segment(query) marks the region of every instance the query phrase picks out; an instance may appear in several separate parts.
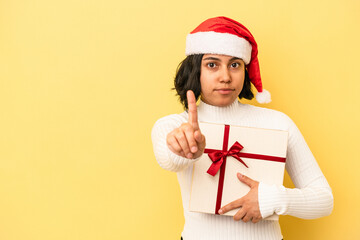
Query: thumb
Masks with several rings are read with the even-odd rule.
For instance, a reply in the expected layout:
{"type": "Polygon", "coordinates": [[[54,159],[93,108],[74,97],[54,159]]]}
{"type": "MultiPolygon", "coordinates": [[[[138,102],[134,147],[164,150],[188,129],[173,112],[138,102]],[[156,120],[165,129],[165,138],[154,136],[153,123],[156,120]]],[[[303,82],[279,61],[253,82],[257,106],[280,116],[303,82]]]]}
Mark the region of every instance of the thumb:
{"type": "Polygon", "coordinates": [[[256,186],[257,183],[258,182],[246,176],[241,174],[242,173],[237,173],[237,176],[240,181],[247,185],[251,188],[254,188],[252,187],[256,186]]]}
{"type": "Polygon", "coordinates": [[[201,130],[196,130],[194,133],[194,137],[197,143],[198,143],[199,149],[204,149],[206,144],[205,136],[199,131],[201,130]]]}
{"type": "Polygon", "coordinates": [[[205,136],[201,133],[200,129],[198,129],[194,132],[194,136],[195,140],[199,143],[201,143],[205,141],[205,136]]]}

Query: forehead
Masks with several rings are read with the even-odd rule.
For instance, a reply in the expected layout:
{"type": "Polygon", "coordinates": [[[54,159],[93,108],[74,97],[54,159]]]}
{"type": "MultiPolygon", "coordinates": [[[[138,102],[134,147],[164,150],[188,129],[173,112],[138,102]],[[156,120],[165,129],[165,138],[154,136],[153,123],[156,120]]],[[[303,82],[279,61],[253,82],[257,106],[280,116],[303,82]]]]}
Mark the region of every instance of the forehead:
{"type": "Polygon", "coordinates": [[[239,60],[244,61],[240,58],[236,57],[227,55],[213,54],[204,54],[202,60],[215,60],[223,62],[226,62],[235,60],[239,60]]]}

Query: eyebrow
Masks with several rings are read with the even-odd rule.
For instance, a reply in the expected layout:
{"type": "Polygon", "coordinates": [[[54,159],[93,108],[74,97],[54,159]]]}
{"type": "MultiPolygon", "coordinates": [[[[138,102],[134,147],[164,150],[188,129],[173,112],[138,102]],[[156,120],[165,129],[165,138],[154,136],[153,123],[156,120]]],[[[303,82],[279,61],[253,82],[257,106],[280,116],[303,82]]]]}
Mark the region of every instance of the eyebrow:
{"type": "MultiPolygon", "coordinates": [[[[208,60],[221,61],[219,58],[213,57],[207,57],[202,60],[208,60]]],[[[228,61],[241,60],[241,58],[235,57],[232,58],[228,61]]]]}

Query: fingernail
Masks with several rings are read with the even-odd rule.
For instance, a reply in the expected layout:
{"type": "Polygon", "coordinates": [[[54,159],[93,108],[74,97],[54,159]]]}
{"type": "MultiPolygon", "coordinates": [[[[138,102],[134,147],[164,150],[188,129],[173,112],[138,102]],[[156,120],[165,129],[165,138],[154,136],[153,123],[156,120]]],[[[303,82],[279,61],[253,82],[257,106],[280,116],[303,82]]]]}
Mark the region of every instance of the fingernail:
{"type": "Polygon", "coordinates": [[[223,210],[221,208],[218,212],[219,214],[223,214],[223,210]]]}
{"type": "Polygon", "coordinates": [[[244,176],[240,173],[238,173],[238,177],[241,178],[244,176]]]}
{"type": "Polygon", "coordinates": [[[197,146],[196,148],[195,146],[191,148],[191,150],[194,154],[197,150],[197,146]]]}
{"type": "Polygon", "coordinates": [[[187,158],[190,158],[188,159],[192,158],[193,155],[190,153],[188,153],[187,156],[187,158]]]}

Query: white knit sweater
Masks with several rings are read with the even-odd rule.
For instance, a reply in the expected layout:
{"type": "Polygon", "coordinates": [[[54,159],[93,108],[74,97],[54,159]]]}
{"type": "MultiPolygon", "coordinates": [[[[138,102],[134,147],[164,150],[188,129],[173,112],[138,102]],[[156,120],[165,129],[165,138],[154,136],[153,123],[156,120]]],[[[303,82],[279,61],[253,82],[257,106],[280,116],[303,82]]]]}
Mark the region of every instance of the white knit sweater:
{"type": "MultiPolygon", "coordinates": [[[[260,212],[263,218],[267,217],[275,213],[279,215],[289,215],[306,219],[311,219],[329,215],[333,207],[333,198],[331,189],[299,130],[290,118],[283,113],[273,110],[240,103],[237,99],[232,105],[225,107],[218,107],[207,104],[201,101],[198,107],[198,120],[206,122],[281,130],[285,130],[289,132],[288,146],[286,162],[286,169],[296,187],[292,189],[282,186],[268,185],[260,182],[258,192],[260,212]]],[[[188,115],[186,111],[180,114],[169,115],[158,120],[152,130],[152,139],[155,156],[160,166],[165,169],[176,172],[180,184],[185,220],[185,224],[182,234],[184,240],[237,240],[241,239],[248,240],[281,240],[282,236],[278,221],[263,220],[255,224],[251,222],[234,221],[232,217],[193,212],[188,211],[190,192],[191,173],[194,161],[199,159],[189,159],[176,155],[167,147],[166,140],[167,134],[188,120],[188,115]]]]}

